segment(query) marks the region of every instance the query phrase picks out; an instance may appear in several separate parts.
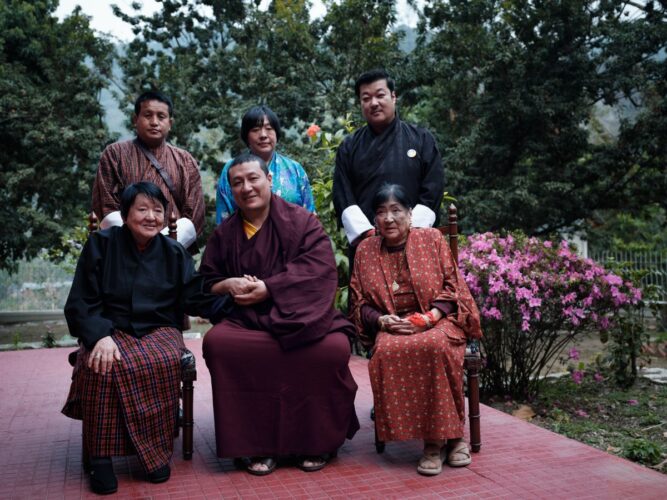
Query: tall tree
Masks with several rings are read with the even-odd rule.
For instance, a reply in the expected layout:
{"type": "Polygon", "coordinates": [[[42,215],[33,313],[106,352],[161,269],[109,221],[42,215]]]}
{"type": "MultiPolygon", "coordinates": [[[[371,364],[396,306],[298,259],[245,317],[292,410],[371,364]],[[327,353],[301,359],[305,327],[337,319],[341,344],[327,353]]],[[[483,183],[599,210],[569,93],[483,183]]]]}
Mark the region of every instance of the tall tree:
{"type": "Polygon", "coordinates": [[[0,227],[0,266],[9,268],[18,258],[34,256],[41,248],[53,246],[64,232],[75,225],[89,207],[89,194],[97,158],[108,135],[102,120],[103,114],[98,98],[110,69],[111,46],[92,31],[88,20],[78,8],[61,23],[53,14],[59,2],[52,0],[29,1],[6,0],[0,4],[0,227]]]}
{"type": "Polygon", "coordinates": [[[351,87],[354,77],[369,66],[383,64],[399,66],[398,36],[388,32],[395,20],[394,0],[344,0],[340,2],[327,1],[328,13],[322,20],[309,20],[310,1],[306,0],[273,0],[266,9],[260,9],[257,2],[246,0],[163,0],[161,11],[149,17],[116,9],[116,15],[134,26],[137,37],[129,44],[121,62],[125,75],[125,98],[128,103],[137,92],[148,87],[160,87],[176,99],[176,122],[173,132],[174,139],[196,153],[204,168],[216,166],[221,152],[230,149],[235,152],[243,147],[237,136],[241,115],[251,105],[262,103],[270,105],[286,125],[302,122],[321,121],[325,115],[340,116],[355,109],[351,87]]]}
{"type": "Polygon", "coordinates": [[[665,67],[664,50],[667,40],[664,2],[620,2],[612,0],[453,0],[426,2],[420,27],[419,47],[414,58],[412,86],[419,89],[413,113],[430,123],[439,134],[448,170],[448,190],[459,198],[467,228],[476,231],[519,228],[536,235],[574,227],[600,209],[637,207],[662,198],[667,187],[665,142],[658,139],[665,129],[665,67]],[[594,137],[600,105],[612,106],[620,115],[620,133],[594,137]]]}

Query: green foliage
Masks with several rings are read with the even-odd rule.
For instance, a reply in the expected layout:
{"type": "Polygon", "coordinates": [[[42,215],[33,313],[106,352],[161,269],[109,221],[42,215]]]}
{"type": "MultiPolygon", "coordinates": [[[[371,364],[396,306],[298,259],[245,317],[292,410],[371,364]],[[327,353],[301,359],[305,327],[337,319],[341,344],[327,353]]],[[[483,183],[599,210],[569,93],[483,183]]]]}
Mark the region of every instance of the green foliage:
{"type": "MultiPolygon", "coordinates": [[[[609,353],[605,360],[609,365],[610,369],[617,384],[622,387],[631,387],[635,382],[638,375],[638,362],[641,356],[642,346],[650,339],[646,327],[646,312],[649,307],[657,315],[656,292],[655,287],[648,286],[643,288],[642,300],[633,305],[626,307],[622,313],[615,316],[612,326],[608,331],[603,332],[602,340],[609,343],[609,353]]],[[[622,277],[624,281],[640,283],[647,270],[632,270],[627,263],[609,260],[604,263],[605,267],[622,277]]]]}
{"type": "Polygon", "coordinates": [[[48,325],[46,327],[47,331],[45,335],[42,337],[42,345],[47,348],[52,348],[56,346],[56,340],[54,336],[52,327],[48,325]]]}
{"type": "Polygon", "coordinates": [[[53,15],[57,1],[38,1],[9,0],[0,3],[0,224],[3,228],[0,238],[0,267],[11,267],[19,258],[35,256],[40,249],[51,246],[71,227],[89,204],[89,194],[99,153],[108,138],[99,101],[99,93],[107,84],[113,52],[109,44],[93,32],[86,17],[77,9],[61,23],[53,15]]]}
{"type": "Polygon", "coordinates": [[[626,443],[622,450],[623,456],[631,460],[648,465],[653,465],[658,463],[662,455],[662,448],[656,443],[643,438],[639,438],[626,443]]]}
{"type": "Polygon", "coordinates": [[[312,180],[311,184],[316,208],[319,219],[331,240],[339,276],[339,286],[336,296],[335,306],[342,311],[347,310],[350,267],[347,252],[347,240],[338,223],[333,204],[333,167],[336,151],[346,134],[353,132],[354,128],[348,116],[341,124],[341,128],[334,133],[320,131],[310,138],[308,159],[311,166],[312,180]]]}
{"type": "Polygon", "coordinates": [[[619,389],[612,379],[585,377],[581,384],[575,384],[570,377],[541,379],[538,396],[528,401],[508,401],[504,398],[492,399],[487,402],[500,410],[512,413],[519,405],[528,404],[536,415],[531,422],[613,454],[621,455],[647,465],[656,464],[667,449],[667,437],[664,433],[664,417],[667,413],[667,387],[640,378],[631,389],[619,389]],[[648,448],[645,443],[655,443],[648,448]]]}
{"type": "MultiPolygon", "coordinates": [[[[394,2],[362,0],[327,1],[328,13],[321,20],[309,21],[309,3],[304,0],[272,0],[266,9],[259,9],[259,2],[244,0],[213,2],[206,0],[163,0],[162,10],[150,16],[124,12],[117,7],[114,14],[132,25],[137,37],[127,47],[120,61],[125,77],[122,99],[128,105],[139,91],[156,86],[174,97],[176,122],[171,134],[174,140],[194,153],[203,168],[214,169],[228,151],[233,155],[245,148],[238,136],[240,117],[251,105],[267,103],[279,116],[284,127],[291,128],[305,122],[322,121],[326,115],[342,116],[355,108],[351,83],[361,71],[377,65],[399,66],[404,57],[397,47],[401,37],[388,31],[395,20],[394,2]],[[201,15],[208,8],[212,9],[213,17],[201,15]]],[[[283,138],[285,142],[301,143],[302,137],[293,135],[283,138]]]]}
{"type": "Polygon", "coordinates": [[[667,67],[663,50],[667,42],[667,5],[663,2],[631,2],[636,7],[627,12],[627,2],[587,0],[566,0],[555,2],[528,2],[516,0],[436,1],[425,2],[418,45],[405,86],[411,89],[412,114],[436,131],[448,171],[448,189],[460,195],[460,204],[467,232],[518,228],[530,234],[547,234],[582,224],[596,210],[637,210],[654,201],[664,207],[667,188],[667,141],[657,140],[667,133],[667,67]],[[603,111],[612,118],[602,123],[603,111]]]}
{"type": "MultiPolygon", "coordinates": [[[[555,243],[517,233],[501,236],[491,233],[469,236],[460,248],[459,261],[461,272],[479,306],[484,336],[481,342],[487,365],[480,375],[483,392],[490,394],[508,394],[514,397],[526,397],[535,394],[539,386],[539,377],[548,373],[560,353],[568,343],[586,333],[607,330],[623,348],[623,361],[636,359],[631,356],[640,348],[643,324],[629,319],[640,302],[641,292],[632,284],[590,260],[579,257],[565,242],[555,243]]],[[[633,371],[636,377],[636,362],[633,371]]]]}
{"type": "Polygon", "coordinates": [[[636,213],[630,213],[623,211],[599,212],[594,215],[594,226],[588,230],[587,234],[589,243],[589,248],[610,251],[659,251],[667,249],[667,210],[656,202],[640,208],[636,213]]]}

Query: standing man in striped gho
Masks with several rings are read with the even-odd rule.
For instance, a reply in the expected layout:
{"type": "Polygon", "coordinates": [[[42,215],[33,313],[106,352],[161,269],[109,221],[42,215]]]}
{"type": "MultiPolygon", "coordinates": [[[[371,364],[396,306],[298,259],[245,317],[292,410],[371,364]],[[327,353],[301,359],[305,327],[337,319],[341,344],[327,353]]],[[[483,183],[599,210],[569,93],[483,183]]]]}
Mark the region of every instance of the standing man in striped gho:
{"type": "MultiPolygon", "coordinates": [[[[169,97],[157,91],[147,91],[135,100],[133,120],[137,137],[132,140],[117,142],[106,147],[100,159],[92,196],[93,210],[101,222],[102,229],[122,224],[119,208],[120,196],[126,186],[141,181],[153,182],[161,189],[177,219],[177,231],[178,241],[192,252],[197,247],[193,245],[203,231],[205,207],[198,165],[190,153],[168,143],[167,138],[173,124],[173,104],[169,97]]],[[[169,220],[168,213],[165,221],[169,220]]]]}

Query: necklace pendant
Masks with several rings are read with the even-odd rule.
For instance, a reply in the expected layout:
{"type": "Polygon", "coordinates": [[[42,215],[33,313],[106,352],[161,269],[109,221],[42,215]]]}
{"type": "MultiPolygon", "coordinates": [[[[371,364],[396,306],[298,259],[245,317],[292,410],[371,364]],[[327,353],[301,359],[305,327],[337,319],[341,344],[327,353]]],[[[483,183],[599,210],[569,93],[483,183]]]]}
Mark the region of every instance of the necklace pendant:
{"type": "Polygon", "coordinates": [[[394,280],[392,284],[392,289],[394,292],[398,291],[399,287],[398,283],[394,280]]]}

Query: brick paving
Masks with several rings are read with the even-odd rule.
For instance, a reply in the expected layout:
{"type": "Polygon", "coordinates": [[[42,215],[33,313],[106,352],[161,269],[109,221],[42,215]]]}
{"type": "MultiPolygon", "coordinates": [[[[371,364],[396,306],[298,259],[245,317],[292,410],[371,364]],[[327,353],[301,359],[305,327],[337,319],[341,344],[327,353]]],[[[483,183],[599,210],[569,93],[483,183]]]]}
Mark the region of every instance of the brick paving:
{"type": "MultiPolygon", "coordinates": [[[[369,416],[372,399],[365,359],[352,357],[351,367],[359,388],[356,404],[362,427],[353,440],[346,442],[335,459],[321,472],[305,473],[293,467],[283,467],[267,477],[256,477],[234,469],[232,461],[216,458],[209,374],[201,355],[201,340],[186,340],[187,345],[197,356],[199,380],[195,384],[194,458],[190,461],[182,460],[180,440],[176,442],[171,478],[166,484],[154,485],[147,482],[135,457],[114,458],[114,465],[119,481],[118,498],[174,499],[179,498],[383,498],[526,498],[530,499],[615,498],[667,499],[667,476],[550,432],[482,405],[482,451],[473,455],[472,466],[456,469],[446,467],[438,477],[421,477],[414,470],[422,449],[419,442],[388,443],[383,455],[376,454],[373,442],[373,428],[369,416]]],[[[59,413],[67,393],[71,371],[66,359],[70,348],[0,352],[0,499],[86,498],[93,497],[81,467],[81,445],[80,422],[69,419],[59,413]]]]}

